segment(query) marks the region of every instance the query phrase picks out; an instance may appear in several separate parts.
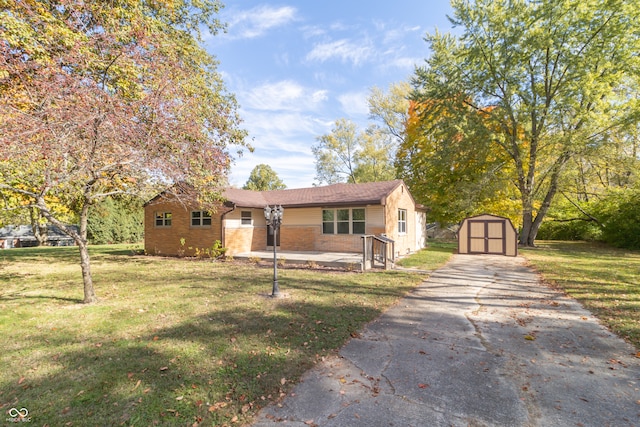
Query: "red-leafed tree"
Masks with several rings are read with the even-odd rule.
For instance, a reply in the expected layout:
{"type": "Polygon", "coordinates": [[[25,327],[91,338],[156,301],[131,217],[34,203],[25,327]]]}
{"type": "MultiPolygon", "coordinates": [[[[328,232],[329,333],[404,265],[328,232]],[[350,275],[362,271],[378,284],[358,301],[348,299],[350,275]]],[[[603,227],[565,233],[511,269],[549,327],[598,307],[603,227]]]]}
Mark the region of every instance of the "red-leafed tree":
{"type": "Polygon", "coordinates": [[[235,99],[226,91],[214,59],[200,45],[200,30],[205,29],[214,34],[223,27],[214,17],[221,6],[217,0],[159,0],[153,1],[123,0],[115,2],[64,0],[18,0],[4,4],[0,12],[0,191],[6,194],[18,194],[47,219],[74,239],[80,250],[85,304],[96,301],[91,275],[87,238],[87,215],[96,201],[115,194],[148,194],[154,188],[177,182],[186,182],[193,186],[205,204],[214,202],[225,180],[231,160],[230,147],[242,148],[245,134],[240,128],[235,99]],[[79,231],[65,226],[57,213],[62,206],[77,214],[79,231]]]}

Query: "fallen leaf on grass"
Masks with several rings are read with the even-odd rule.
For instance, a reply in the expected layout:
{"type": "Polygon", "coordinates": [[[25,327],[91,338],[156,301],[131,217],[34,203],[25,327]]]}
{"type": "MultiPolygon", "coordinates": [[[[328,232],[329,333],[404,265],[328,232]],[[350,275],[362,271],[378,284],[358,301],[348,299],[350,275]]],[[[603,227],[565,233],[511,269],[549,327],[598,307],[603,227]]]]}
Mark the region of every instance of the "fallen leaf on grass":
{"type": "Polygon", "coordinates": [[[141,382],[141,380],[139,379],[133,389],[134,390],[135,390],[140,386],[141,382]]]}
{"type": "Polygon", "coordinates": [[[218,402],[213,405],[209,406],[208,410],[209,412],[213,412],[221,408],[223,408],[227,406],[227,403],[225,402],[218,402]]]}
{"type": "Polygon", "coordinates": [[[283,385],[286,384],[287,381],[286,378],[281,378],[280,382],[282,386],[283,385]]]}

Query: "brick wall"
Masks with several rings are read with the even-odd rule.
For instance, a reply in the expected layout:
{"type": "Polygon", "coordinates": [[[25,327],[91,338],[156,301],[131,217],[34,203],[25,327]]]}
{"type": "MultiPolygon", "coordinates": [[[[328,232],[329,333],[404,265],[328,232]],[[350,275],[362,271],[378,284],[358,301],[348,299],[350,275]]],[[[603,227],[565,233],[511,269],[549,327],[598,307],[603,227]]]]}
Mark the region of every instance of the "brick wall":
{"type": "Polygon", "coordinates": [[[215,241],[222,238],[220,217],[223,211],[213,214],[211,226],[201,227],[191,227],[191,211],[198,209],[165,199],[160,199],[147,205],[145,209],[144,227],[145,231],[145,250],[148,254],[175,256],[179,255],[190,256],[196,254],[196,248],[201,250],[212,247],[215,241]],[[170,226],[156,226],[155,217],[156,212],[170,212],[172,216],[170,226]],[[185,240],[185,244],[181,246],[181,239],[185,240]]]}
{"type": "Polygon", "coordinates": [[[317,239],[316,244],[316,250],[320,251],[337,252],[352,252],[361,253],[363,244],[361,235],[339,234],[334,234],[330,235],[320,234],[317,239]]]}
{"type": "Polygon", "coordinates": [[[227,254],[232,255],[258,250],[264,250],[266,247],[266,227],[262,226],[263,227],[253,227],[231,228],[225,229],[225,246],[227,249],[227,254]]]}
{"type": "Polygon", "coordinates": [[[313,251],[318,250],[315,243],[321,228],[320,226],[292,226],[282,225],[280,229],[280,247],[282,250],[295,251],[313,251]]]}

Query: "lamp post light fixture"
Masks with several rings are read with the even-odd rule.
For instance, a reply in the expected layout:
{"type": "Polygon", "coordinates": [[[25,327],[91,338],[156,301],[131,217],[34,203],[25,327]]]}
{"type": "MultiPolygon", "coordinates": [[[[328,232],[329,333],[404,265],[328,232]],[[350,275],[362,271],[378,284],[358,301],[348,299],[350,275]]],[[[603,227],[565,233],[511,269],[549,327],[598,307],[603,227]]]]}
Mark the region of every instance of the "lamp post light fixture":
{"type": "Polygon", "coordinates": [[[273,231],[273,271],[274,269],[273,278],[273,287],[271,297],[277,298],[281,296],[279,290],[277,272],[277,234],[282,222],[283,214],[284,209],[280,206],[275,206],[271,207],[267,205],[264,209],[264,213],[267,225],[271,227],[273,231]]]}

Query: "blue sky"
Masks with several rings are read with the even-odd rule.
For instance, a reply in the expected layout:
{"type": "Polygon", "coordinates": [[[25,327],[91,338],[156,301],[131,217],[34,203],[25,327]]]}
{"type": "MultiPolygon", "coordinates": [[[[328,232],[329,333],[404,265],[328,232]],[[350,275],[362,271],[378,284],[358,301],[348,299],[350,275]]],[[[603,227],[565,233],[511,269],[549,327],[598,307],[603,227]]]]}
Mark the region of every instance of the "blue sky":
{"type": "Polygon", "coordinates": [[[262,163],[270,165],[290,189],[313,186],[316,172],[311,147],[319,136],[329,133],[335,121],[340,118],[347,118],[357,123],[363,130],[368,122],[367,96],[373,86],[386,90],[391,83],[409,80],[416,64],[422,64],[429,52],[423,36],[437,29],[445,33],[451,29],[446,16],[452,13],[448,0],[342,0],[305,0],[282,2],[248,0],[228,1],[219,17],[228,24],[228,31],[206,39],[206,49],[220,61],[219,68],[229,91],[234,93],[240,106],[239,112],[244,121],[243,126],[249,133],[248,141],[256,150],[236,159],[231,171],[230,184],[242,188],[254,166],[262,163]]]}

